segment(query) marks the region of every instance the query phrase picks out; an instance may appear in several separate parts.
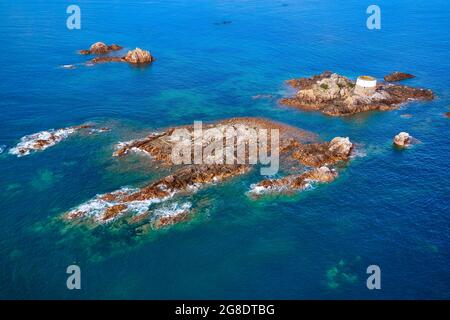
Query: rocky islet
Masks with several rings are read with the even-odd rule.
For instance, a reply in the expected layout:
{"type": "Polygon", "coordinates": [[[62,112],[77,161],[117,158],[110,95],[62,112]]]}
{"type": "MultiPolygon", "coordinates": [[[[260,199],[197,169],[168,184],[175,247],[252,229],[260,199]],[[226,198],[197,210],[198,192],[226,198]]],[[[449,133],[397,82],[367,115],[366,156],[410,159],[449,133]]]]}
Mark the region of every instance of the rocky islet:
{"type": "MultiPolygon", "coordinates": [[[[330,116],[341,116],[352,115],[357,113],[376,110],[383,111],[396,109],[403,104],[416,100],[432,100],[434,96],[433,92],[428,89],[416,88],[383,82],[375,84],[377,80],[373,79],[374,85],[370,90],[359,86],[358,82],[332,72],[326,71],[321,74],[306,78],[294,79],[287,81],[289,85],[298,90],[294,96],[281,99],[279,103],[304,110],[319,111],[330,116]]],[[[366,80],[363,76],[359,78],[366,80]]]]}
{"type": "Polygon", "coordinates": [[[152,63],[155,59],[150,53],[150,52],[137,47],[137,48],[128,51],[125,55],[121,56],[114,56],[108,55],[109,53],[121,50],[124,48],[116,44],[108,45],[102,42],[97,42],[91,45],[90,49],[79,50],[80,54],[87,55],[96,55],[96,57],[92,59],[87,63],[92,64],[110,62],[126,62],[131,64],[138,65],[148,64],[152,63]]]}

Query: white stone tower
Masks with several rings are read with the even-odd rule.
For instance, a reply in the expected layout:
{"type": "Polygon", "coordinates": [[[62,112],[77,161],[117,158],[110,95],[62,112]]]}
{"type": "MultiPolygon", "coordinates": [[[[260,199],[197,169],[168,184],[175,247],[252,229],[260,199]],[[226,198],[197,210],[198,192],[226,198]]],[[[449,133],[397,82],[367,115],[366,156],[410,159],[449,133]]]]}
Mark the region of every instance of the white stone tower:
{"type": "Polygon", "coordinates": [[[371,95],[375,92],[377,81],[374,77],[363,75],[365,76],[360,76],[357,78],[356,85],[354,91],[356,94],[363,95],[371,95]]]}

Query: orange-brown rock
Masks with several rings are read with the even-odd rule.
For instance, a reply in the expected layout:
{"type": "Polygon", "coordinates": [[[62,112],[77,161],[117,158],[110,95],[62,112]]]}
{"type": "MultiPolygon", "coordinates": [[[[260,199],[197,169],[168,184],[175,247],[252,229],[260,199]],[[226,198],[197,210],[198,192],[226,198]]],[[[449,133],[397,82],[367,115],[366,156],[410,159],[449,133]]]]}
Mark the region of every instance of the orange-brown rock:
{"type": "Polygon", "coordinates": [[[96,63],[117,62],[125,62],[136,65],[143,65],[152,63],[155,59],[150,53],[149,51],[143,50],[137,47],[136,49],[128,51],[125,56],[102,56],[96,57],[89,62],[92,63],[96,63]]]}
{"type": "Polygon", "coordinates": [[[175,215],[169,216],[163,216],[158,218],[154,220],[152,224],[153,228],[157,229],[172,225],[177,223],[184,222],[190,219],[191,215],[189,211],[186,210],[184,211],[175,215]]]}
{"type": "Polygon", "coordinates": [[[71,135],[83,129],[91,128],[91,125],[81,125],[77,126],[73,126],[65,128],[57,129],[52,129],[43,131],[22,137],[20,142],[14,147],[9,150],[9,153],[15,155],[19,157],[24,156],[36,151],[41,151],[53,146],[62,141],[71,135]]]}
{"type": "Polygon", "coordinates": [[[134,214],[137,210],[141,214],[146,212],[152,204],[163,202],[171,198],[178,193],[191,194],[196,192],[201,188],[208,185],[221,182],[233,177],[247,173],[250,169],[249,166],[241,165],[194,165],[181,168],[170,175],[146,186],[139,189],[122,189],[106,194],[100,195],[72,210],[66,214],[66,218],[70,220],[84,218],[92,218],[96,221],[109,221],[127,212],[134,214]]]}
{"type": "Polygon", "coordinates": [[[140,49],[141,48],[136,48],[136,49],[128,51],[128,52],[123,59],[127,62],[134,64],[146,64],[150,63],[154,61],[154,57],[151,55],[149,51],[140,49]]]}
{"type": "Polygon", "coordinates": [[[293,157],[298,160],[303,164],[307,166],[318,167],[326,165],[332,165],[340,161],[347,161],[350,157],[353,145],[348,138],[336,137],[328,143],[318,143],[304,144],[299,146],[293,154],[293,157]]]}
{"type": "MultiPolygon", "coordinates": [[[[87,219],[98,223],[107,222],[123,216],[130,217],[126,222],[131,223],[150,221],[152,228],[158,228],[186,220],[194,214],[189,207],[166,211],[162,214],[158,214],[160,207],[196,193],[200,189],[213,184],[218,184],[234,177],[246,174],[253,168],[253,164],[238,162],[235,151],[231,152],[232,162],[219,163],[183,164],[173,163],[171,154],[175,145],[174,134],[177,130],[184,130],[183,142],[189,145],[199,141],[202,156],[213,143],[223,144],[223,148],[227,146],[226,132],[231,128],[235,138],[232,145],[236,151],[238,138],[247,138],[248,133],[254,133],[260,130],[267,133],[272,129],[276,129],[278,133],[275,137],[279,137],[278,145],[281,165],[290,168],[294,171],[286,177],[278,180],[265,180],[260,183],[260,187],[280,187],[295,190],[304,188],[311,182],[330,182],[337,174],[334,170],[322,166],[326,164],[331,165],[339,161],[348,161],[353,146],[348,138],[337,137],[328,142],[318,143],[316,135],[303,130],[270,120],[259,118],[232,118],[201,125],[203,134],[210,130],[221,135],[218,141],[215,137],[198,135],[199,124],[174,127],[158,132],[153,133],[142,139],[121,143],[117,146],[114,156],[122,157],[132,152],[143,153],[150,156],[148,160],[162,164],[170,172],[164,177],[139,188],[123,188],[116,191],[101,195],[73,209],[64,216],[68,219],[87,219]],[[305,166],[318,167],[304,173],[305,166]],[[291,164],[295,164],[301,168],[292,169],[291,164]]],[[[269,148],[276,143],[269,134],[266,141],[269,148]]],[[[248,147],[250,140],[243,139],[245,146],[248,147]]],[[[195,147],[188,151],[193,155],[195,147]]],[[[246,155],[251,151],[247,148],[246,155]]]]}
{"type": "Polygon", "coordinates": [[[260,182],[253,186],[249,193],[251,196],[256,197],[266,194],[279,193],[290,193],[296,191],[300,191],[305,189],[311,185],[311,183],[328,183],[334,180],[338,174],[336,171],[324,166],[307,171],[302,174],[294,174],[278,179],[267,179],[260,182]]]}
{"type": "MultiPolygon", "coordinates": [[[[263,129],[270,133],[271,128],[279,131],[279,146],[280,154],[288,154],[294,151],[295,147],[301,144],[308,143],[317,140],[317,136],[309,132],[277,122],[261,118],[252,118],[244,117],[242,118],[233,118],[212,123],[204,124],[202,128],[204,132],[210,129],[216,129],[223,133],[230,128],[236,131],[236,135],[242,133],[240,136],[263,129]]],[[[194,144],[194,125],[189,125],[170,128],[161,132],[154,133],[143,139],[135,140],[118,144],[117,148],[113,155],[120,157],[134,151],[138,151],[149,154],[155,160],[159,161],[168,166],[172,166],[172,149],[174,145],[172,134],[178,129],[185,129],[189,132],[190,140],[185,143],[194,144]]],[[[202,146],[202,152],[211,145],[214,141],[203,141],[202,146]]],[[[268,147],[270,150],[271,142],[271,138],[268,134],[268,147]]],[[[235,138],[235,151],[237,146],[238,140],[235,138]]],[[[226,139],[223,139],[223,146],[226,147],[226,139]]],[[[190,158],[194,159],[194,149],[190,158]]],[[[232,156],[237,157],[236,152],[232,156]]]]}
{"type": "Polygon", "coordinates": [[[122,47],[118,45],[114,44],[113,44],[109,46],[102,42],[97,42],[93,44],[92,44],[90,48],[91,49],[79,50],[80,54],[86,55],[93,54],[97,55],[100,54],[106,54],[113,51],[117,51],[122,49],[122,47]]]}
{"type": "Polygon", "coordinates": [[[414,78],[415,76],[411,74],[400,72],[397,71],[385,76],[384,79],[387,82],[396,82],[408,79],[414,78]]]}
{"type": "Polygon", "coordinates": [[[116,62],[126,62],[123,57],[104,56],[103,56],[99,57],[97,57],[91,60],[92,63],[99,63],[116,62]]]}
{"type": "Polygon", "coordinates": [[[106,221],[114,218],[125,210],[126,210],[127,206],[123,204],[120,204],[112,206],[105,210],[105,212],[102,218],[102,220],[106,221]]]}

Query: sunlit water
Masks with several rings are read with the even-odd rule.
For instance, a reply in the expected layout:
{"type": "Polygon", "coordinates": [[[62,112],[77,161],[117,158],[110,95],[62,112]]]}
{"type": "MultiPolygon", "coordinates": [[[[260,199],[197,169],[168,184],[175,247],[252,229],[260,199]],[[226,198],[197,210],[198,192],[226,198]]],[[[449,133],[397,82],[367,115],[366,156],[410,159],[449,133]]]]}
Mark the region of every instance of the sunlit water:
{"type": "Polygon", "coordinates": [[[2,57],[0,91],[0,145],[14,146],[22,136],[43,130],[90,122],[111,127],[112,132],[89,136],[77,135],[43,152],[16,159],[5,151],[0,156],[0,298],[367,298],[450,298],[449,207],[449,120],[443,116],[450,106],[449,1],[377,1],[382,11],[382,30],[373,31],[366,29],[367,1],[218,1],[76,1],[82,11],[82,30],[67,30],[65,1],[1,1],[0,6],[0,39],[2,57]],[[140,234],[129,228],[113,225],[91,230],[63,225],[58,219],[62,213],[100,193],[112,191],[124,186],[140,186],[162,174],[135,157],[120,161],[111,157],[115,142],[145,135],[150,130],[202,120],[214,120],[237,116],[263,116],[318,133],[320,137],[349,136],[366,156],[353,159],[337,181],[294,196],[252,201],[245,195],[251,184],[261,178],[257,173],[206,189],[187,200],[200,208],[197,219],[159,232],[140,234]],[[372,113],[337,119],[280,106],[275,100],[289,91],[283,80],[318,73],[328,69],[350,77],[368,73],[379,78],[398,69],[418,76],[404,84],[431,88],[437,94],[433,102],[413,103],[397,111],[372,113]],[[149,49],[158,60],[150,67],[141,68],[115,63],[84,67],[87,57],[75,53],[96,41],[121,44],[127,49],[138,47],[149,49]],[[422,142],[407,150],[399,151],[391,147],[392,136],[405,130],[422,142]],[[382,290],[369,291],[366,287],[366,267],[374,263],[382,267],[382,290]],[[77,263],[82,269],[82,290],[66,290],[66,266],[77,263]],[[272,94],[275,99],[252,100],[257,94],[272,94]],[[77,66],[69,71],[58,66],[71,63],[77,66]]]}

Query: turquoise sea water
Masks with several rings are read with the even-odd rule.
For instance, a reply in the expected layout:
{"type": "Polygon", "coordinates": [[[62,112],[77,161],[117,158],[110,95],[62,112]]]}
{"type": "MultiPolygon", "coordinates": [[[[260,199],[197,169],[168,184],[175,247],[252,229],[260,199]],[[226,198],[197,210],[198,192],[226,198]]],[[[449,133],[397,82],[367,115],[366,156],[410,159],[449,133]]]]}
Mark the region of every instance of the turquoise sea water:
{"type": "Polygon", "coordinates": [[[213,0],[189,1],[76,1],[82,12],[82,30],[66,29],[68,1],[4,1],[0,3],[0,39],[2,57],[0,91],[0,145],[14,146],[22,136],[43,130],[90,122],[111,127],[112,132],[94,136],[75,136],[43,152],[20,158],[0,153],[0,298],[139,298],[263,298],[355,298],[374,299],[397,298],[450,298],[449,120],[443,116],[450,105],[450,65],[449,56],[450,6],[447,0],[419,1],[377,1],[382,13],[382,30],[373,31],[366,29],[366,9],[372,1],[298,0],[227,1],[213,0]],[[324,139],[345,135],[358,144],[363,156],[355,158],[334,182],[296,196],[252,201],[244,194],[259,176],[255,174],[204,190],[188,200],[203,208],[192,222],[143,236],[117,224],[89,230],[63,225],[56,219],[64,212],[100,193],[112,191],[126,185],[139,187],[159,174],[135,156],[122,161],[110,157],[116,142],[142,136],[151,130],[203,120],[216,120],[235,116],[263,116],[318,133],[324,139]],[[330,70],[351,77],[366,73],[380,78],[396,69],[417,75],[405,84],[430,88],[437,94],[433,102],[413,103],[397,111],[368,113],[346,118],[334,118],[280,106],[273,100],[253,100],[253,95],[270,94],[279,97],[289,92],[283,80],[330,70]],[[158,59],[151,67],[141,68],[115,63],[84,67],[87,58],[75,53],[97,41],[147,49],[158,59]],[[391,147],[392,136],[405,130],[422,142],[407,150],[399,151],[391,147]],[[382,290],[369,291],[366,287],[366,267],[374,263],[382,267],[382,290]],[[82,290],[67,290],[65,269],[72,263],[81,266],[82,290]],[[58,67],[63,64],[75,64],[78,68],[69,70],[58,67]]]}

